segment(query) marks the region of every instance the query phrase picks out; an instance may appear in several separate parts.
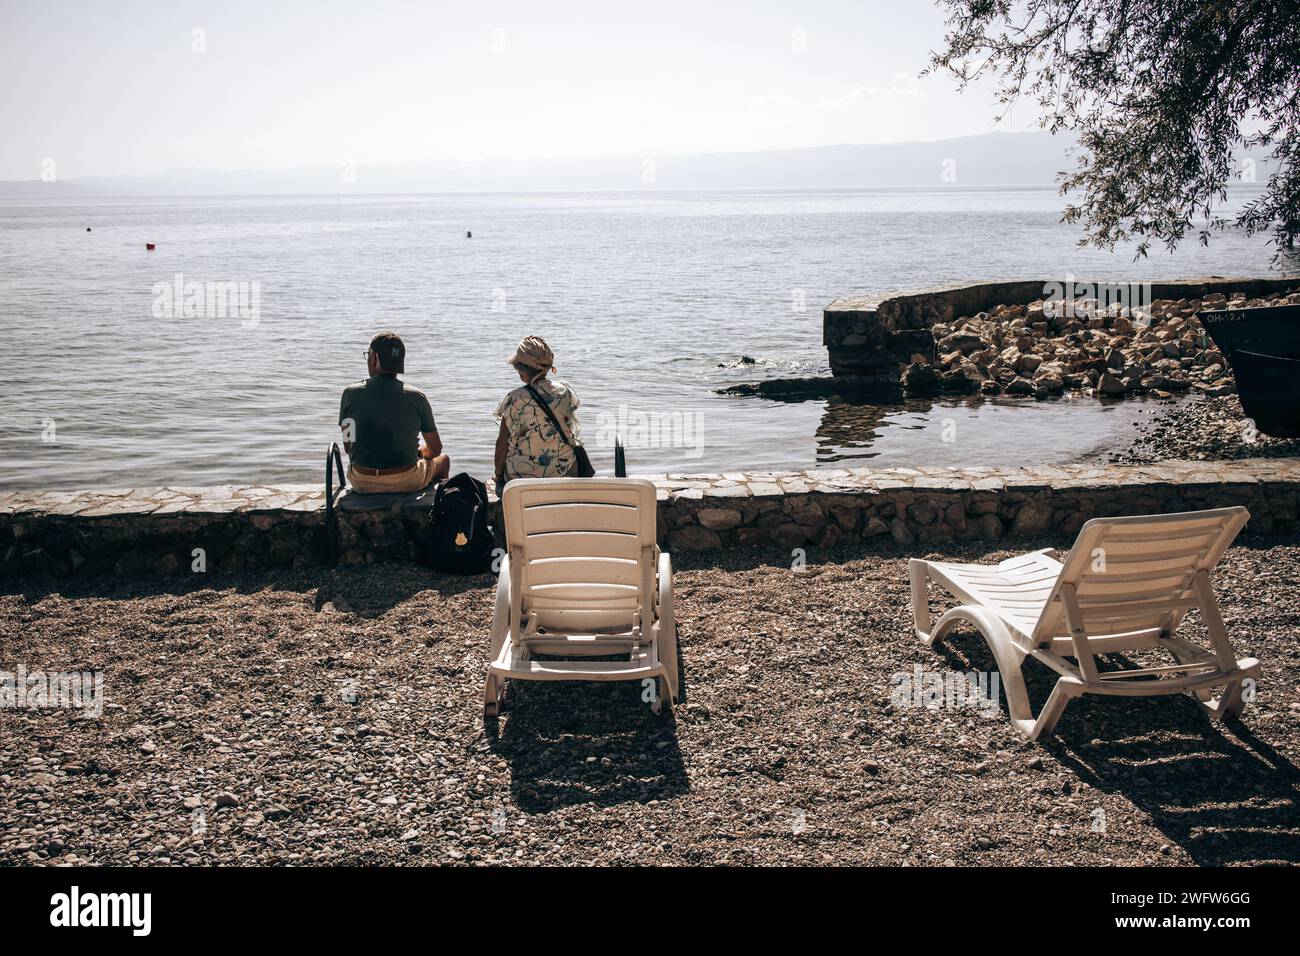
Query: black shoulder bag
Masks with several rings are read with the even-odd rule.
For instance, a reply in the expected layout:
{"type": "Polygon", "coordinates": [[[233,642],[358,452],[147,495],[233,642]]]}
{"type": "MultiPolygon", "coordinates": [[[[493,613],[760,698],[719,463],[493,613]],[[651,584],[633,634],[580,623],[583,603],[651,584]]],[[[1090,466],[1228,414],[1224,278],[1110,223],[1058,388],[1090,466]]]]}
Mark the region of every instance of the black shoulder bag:
{"type": "Polygon", "coordinates": [[[564,442],[574,450],[575,456],[574,466],[566,477],[591,478],[596,474],[584,446],[574,444],[550,407],[530,384],[525,385],[534,400],[546,414],[564,442]]]}

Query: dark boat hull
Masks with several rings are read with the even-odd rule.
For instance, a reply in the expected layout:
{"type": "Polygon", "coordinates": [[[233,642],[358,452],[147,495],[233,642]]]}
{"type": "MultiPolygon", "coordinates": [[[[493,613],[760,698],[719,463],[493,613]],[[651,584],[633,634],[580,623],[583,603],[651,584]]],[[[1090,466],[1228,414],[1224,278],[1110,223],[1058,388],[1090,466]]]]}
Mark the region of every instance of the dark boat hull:
{"type": "Polygon", "coordinates": [[[1227,310],[1209,310],[1196,313],[1208,333],[1230,364],[1243,410],[1260,432],[1277,437],[1300,437],[1300,304],[1227,310]]]}
{"type": "Polygon", "coordinates": [[[1252,419],[1260,432],[1276,437],[1293,438],[1300,437],[1300,357],[1265,355],[1237,348],[1232,354],[1231,360],[1241,402],[1245,414],[1252,419]]]}
{"type": "Polygon", "coordinates": [[[1203,310],[1196,315],[1213,341],[1226,356],[1236,349],[1244,349],[1263,355],[1300,356],[1300,305],[1289,305],[1225,310],[1203,310]]]}

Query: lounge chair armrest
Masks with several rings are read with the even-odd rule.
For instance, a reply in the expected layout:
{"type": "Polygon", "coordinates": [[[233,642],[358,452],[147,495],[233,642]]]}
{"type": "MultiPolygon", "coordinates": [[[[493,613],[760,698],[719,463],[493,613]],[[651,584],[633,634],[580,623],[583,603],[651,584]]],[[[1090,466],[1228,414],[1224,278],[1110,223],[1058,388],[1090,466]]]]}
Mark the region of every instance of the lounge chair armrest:
{"type": "Polygon", "coordinates": [[[656,617],[663,619],[666,610],[670,616],[673,612],[673,587],[671,557],[669,552],[660,552],[659,556],[656,589],[656,617]]]}
{"type": "Polygon", "coordinates": [[[510,559],[508,554],[501,557],[492,630],[491,659],[494,660],[498,657],[510,631],[510,609],[511,605],[510,582],[510,559]]]}

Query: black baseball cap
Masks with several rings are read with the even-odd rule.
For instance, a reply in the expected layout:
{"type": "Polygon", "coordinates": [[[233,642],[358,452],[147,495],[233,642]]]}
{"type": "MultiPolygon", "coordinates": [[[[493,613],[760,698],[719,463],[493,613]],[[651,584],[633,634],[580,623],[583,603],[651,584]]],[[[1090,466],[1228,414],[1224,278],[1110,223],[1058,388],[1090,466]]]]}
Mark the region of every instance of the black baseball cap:
{"type": "Polygon", "coordinates": [[[395,333],[386,331],[378,334],[371,340],[369,348],[378,357],[379,365],[383,371],[393,373],[404,373],[405,346],[401,338],[395,333]]]}

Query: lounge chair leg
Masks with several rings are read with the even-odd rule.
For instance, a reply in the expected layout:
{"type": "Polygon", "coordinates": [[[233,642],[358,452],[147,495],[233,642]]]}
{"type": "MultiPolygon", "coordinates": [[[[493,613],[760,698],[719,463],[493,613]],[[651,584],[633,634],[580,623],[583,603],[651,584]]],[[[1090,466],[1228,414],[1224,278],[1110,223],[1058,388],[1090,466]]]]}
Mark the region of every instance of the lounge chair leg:
{"type": "Polygon", "coordinates": [[[911,559],[908,566],[915,634],[927,645],[931,645],[934,639],[930,632],[931,620],[928,600],[927,585],[928,576],[926,561],[919,559],[911,559]]]}
{"type": "Polygon", "coordinates": [[[1244,708],[1244,680],[1235,680],[1225,687],[1223,695],[1219,699],[1217,709],[1222,719],[1240,716],[1244,708]]]}
{"type": "Polygon", "coordinates": [[[1222,693],[1217,699],[1209,701],[1203,701],[1202,706],[1207,712],[1221,720],[1239,717],[1244,709],[1244,679],[1237,679],[1228,683],[1224,688],[1222,693]]]}
{"type": "Polygon", "coordinates": [[[486,683],[484,701],[484,718],[498,717],[503,682],[494,674],[489,674],[486,683]]]}
{"type": "MultiPolygon", "coordinates": [[[[1254,680],[1255,669],[1237,679],[1228,681],[1217,698],[1210,687],[1195,688],[1187,692],[1201,707],[1208,715],[1221,719],[1232,717],[1239,717],[1245,709],[1245,689],[1247,680],[1254,680]]],[[[1176,646],[1170,645],[1169,650],[1178,663],[1186,665],[1204,662],[1204,657],[1191,652],[1182,651],[1176,646]]],[[[1243,664],[1250,668],[1252,661],[1240,661],[1236,663],[1239,671],[1243,664]]]]}
{"type": "MultiPolygon", "coordinates": [[[[1050,724],[1041,729],[1033,715],[1022,670],[1026,654],[1013,643],[1004,624],[974,606],[964,605],[950,610],[941,617],[931,634],[921,637],[928,645],[943,640],[954,626],[961,624],[973,627],[982,637],[993,657],[999,673],[1002,689],[1006,696],[1008,713],[1013,725],[1032,740],[1045,729],[1050,730],[1050,724]]],[[[1052,724],[1065,704],[1062,700],[1052,720],[1052,724]]]]}
{"type": "Polygon", "coordinates": [[[1060,679],[1054,686],[1045,705],[1028,733],[1029,739],[1037,741],[1040,736],[1050,734],[1063,712],[1070,699],[1070,695],[1064,690],[1065,679],[1060,679]]]}
{"type": "Polygon", "coordinates": [[[1035,722],[1022,672],[1023,655],[1018,663],[1011,658],[1015,655],[1004,653],[1000,655],[995,651],[995,660],[998,666],[1003,690],[1006,696],[1009,717],[1015,726],[1032,739],[1036,736],[1034,732],[1035,722]]]}
{"type": "Polygon", "coordinates": [[[676,705],[679,701],[677,644],[675,628],[670,618],[660,626],[659,637],[659,649],[660,661],[665,671],[660,681],[661,696],[667,697],[672,705],[676,705]]]}

